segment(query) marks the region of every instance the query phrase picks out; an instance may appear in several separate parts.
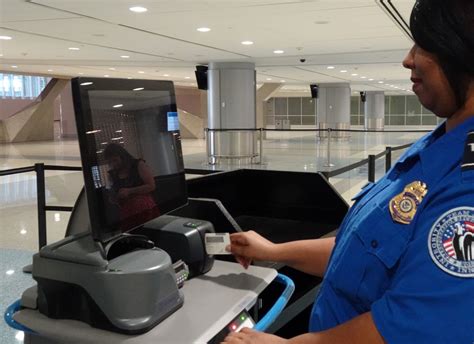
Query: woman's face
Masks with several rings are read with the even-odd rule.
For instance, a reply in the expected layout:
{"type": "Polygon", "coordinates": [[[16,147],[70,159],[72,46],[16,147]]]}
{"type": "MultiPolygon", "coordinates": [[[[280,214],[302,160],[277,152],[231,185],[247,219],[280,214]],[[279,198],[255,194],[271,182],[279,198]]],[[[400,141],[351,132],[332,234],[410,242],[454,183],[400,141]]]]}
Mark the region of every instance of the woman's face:
{"type": "Polygon", "coordinates": [[[450,117],[457,109],[454,93],[449,83],[447,78],[442,69],[436,56],[424,50],[415,44],[405,58],[403,62],[403,66],[411,70],[411,79],[413,83],[413,91],[418,97],[422,105],[426,108],[430,110],[436,115],[440,117],[450,117]]]}
{"type": "Polygon", "coordinates": [[[110,167],[111,168],[117,170],[121,169],[123,164],[123,162],[120,156],[116,155],[115,155],[111,157],[110,157],[107,162],[110,167]]]}

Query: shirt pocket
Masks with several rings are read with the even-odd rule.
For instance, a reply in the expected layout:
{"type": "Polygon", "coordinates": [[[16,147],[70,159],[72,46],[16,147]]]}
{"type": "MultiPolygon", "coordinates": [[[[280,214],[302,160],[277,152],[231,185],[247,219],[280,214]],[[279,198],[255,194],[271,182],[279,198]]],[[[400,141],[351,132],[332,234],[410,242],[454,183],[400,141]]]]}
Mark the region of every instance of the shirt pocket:
{"type": "Polygon", "coordinates": [[[368,311],[372,303],[381,297],[390,284],[396,265],[406,248],[408,240],[406,238],[407,225],[401,225],[393,222],[388,209],[374,205],[367,218],[359,222],[354,230],[350,233],[343,251],[338,258],[339,262],[335,268],[331,278],[331,283],[335,289],[342,293],[344,297],[361,306],[361,311],[368,311]]]}

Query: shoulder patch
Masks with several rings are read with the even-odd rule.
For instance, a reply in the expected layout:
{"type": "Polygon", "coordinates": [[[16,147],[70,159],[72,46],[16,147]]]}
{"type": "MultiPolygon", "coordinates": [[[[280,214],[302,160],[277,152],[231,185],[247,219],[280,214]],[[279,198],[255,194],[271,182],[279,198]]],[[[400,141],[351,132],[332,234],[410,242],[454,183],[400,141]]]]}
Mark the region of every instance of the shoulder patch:
{"type": "Polygon", "coordinates": [[[470,207],[460,207],[449,210],[445,213],[435,222],[430,231],[428,238],[428,246],[431,258],[438,267],[447,273],[454,276],[466,278],[474,278],[474,208],[470,207]]]}
{"type": "Polygon", "coordinates": [[[462,167],[462,171],[474,170],[474,131],[468,133],[466,140],[464,152],[463,159],[461,167],[462,167]]]}

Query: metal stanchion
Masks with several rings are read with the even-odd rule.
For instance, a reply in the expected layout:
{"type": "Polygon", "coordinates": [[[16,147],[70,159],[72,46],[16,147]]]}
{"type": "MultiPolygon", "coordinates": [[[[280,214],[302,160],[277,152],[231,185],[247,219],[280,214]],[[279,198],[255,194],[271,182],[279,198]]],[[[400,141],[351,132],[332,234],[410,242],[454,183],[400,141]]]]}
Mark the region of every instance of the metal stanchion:
{"type": "Polygon", "coordinates": [[[375,155],[369,155],[368,160],[368,181],[371,182],[375,182],[375,164],[376,158],[375,160],[375,155]]]}
{"type": "Polygon", "coordinates": [[[392,162],[392,147],[386,147],[386,152],[387,152],[386,156],[385,169],[387,173],[390,170],[392,162]]]}
{"type": "Polygon", "coordinates": [[[327,141],[328,139],[327,146],[327,163],[323,166],[326,167],[334,167],[335,165],[331,163],[330,151],[331,133],[331,128],[327,128],[327,141]]]}
{"type": "Polygon", "coordinates": [[[260,142],[259,151],[259,164],[263,164],[263,137],[264,133],[263,128],[260,128],[259,131],[259,138],[260,142]]]}
{"type": "Polygon", "coordinates": [[[45,182],[44,163],[36,163],[35,166],[36,175],[37,193],[37,201],[38,223],[38,227],[39,249],[40,249],[47,244],[46,210],[45,187],[45,182]]]}
{"type": "Polygon", "coordinates": [[[216,163],[216,159],[213,154],[214,154],[215,150],[214,143],[214,131],[211,130],[213,129],[206,128],[206,143],[207,163],[210,165],[215,165],[216,163]]]}

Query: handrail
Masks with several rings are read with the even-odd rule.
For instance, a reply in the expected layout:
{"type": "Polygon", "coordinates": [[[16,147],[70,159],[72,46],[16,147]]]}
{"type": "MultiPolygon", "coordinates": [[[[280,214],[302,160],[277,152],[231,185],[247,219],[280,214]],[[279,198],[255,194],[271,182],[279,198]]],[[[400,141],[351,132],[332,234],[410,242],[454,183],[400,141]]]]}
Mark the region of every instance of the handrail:
{"type": "Polygon", "coordinates": [[[226,129],[220,128],[204,128],[205,131],[222,132],[245,131],[255,131],[284,132],[325,132],[329,130],[336,132],[350,132],[373,133],[428,133],[433,130],[385,130],[363,129],[340,129],[330,128],[320,129],[316,128],[312,129],[281,129],[259,128],[230,128],[226,129]]]}

